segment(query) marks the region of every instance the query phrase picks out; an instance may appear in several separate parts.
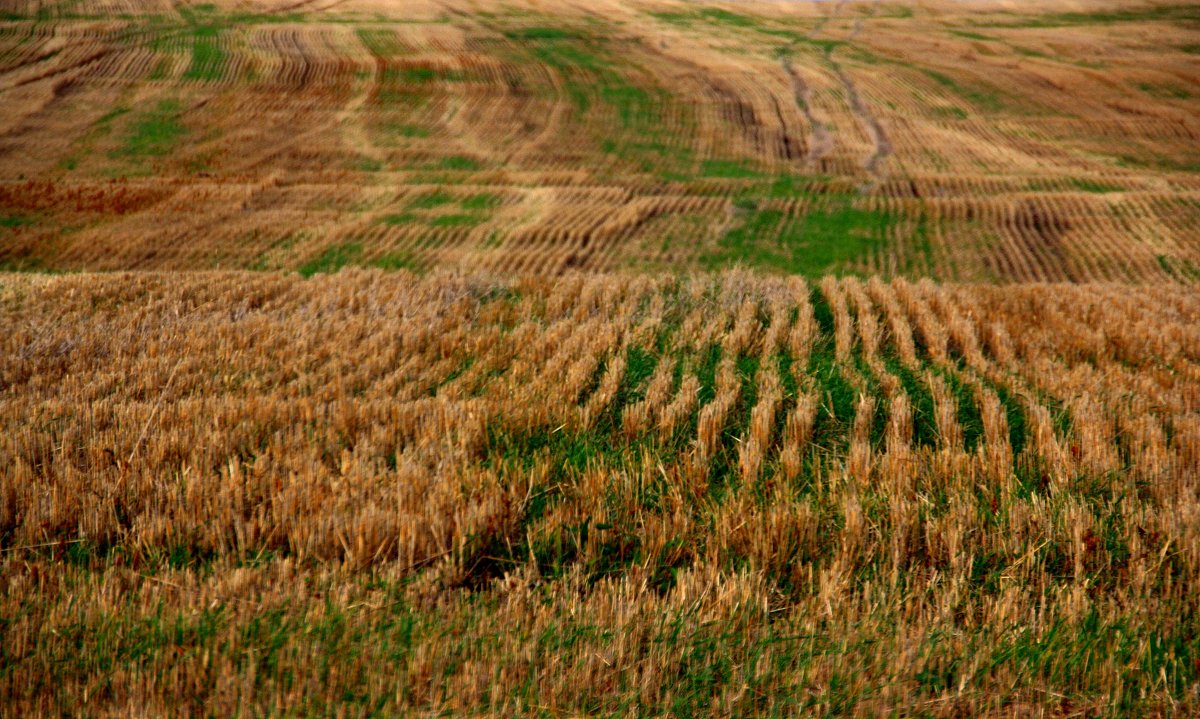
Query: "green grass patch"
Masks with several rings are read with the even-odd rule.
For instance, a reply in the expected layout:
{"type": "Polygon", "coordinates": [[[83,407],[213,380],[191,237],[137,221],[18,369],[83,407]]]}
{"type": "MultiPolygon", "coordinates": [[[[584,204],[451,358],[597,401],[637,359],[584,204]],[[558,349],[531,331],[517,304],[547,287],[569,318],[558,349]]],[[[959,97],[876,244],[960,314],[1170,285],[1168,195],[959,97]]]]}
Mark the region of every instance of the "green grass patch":
{"type": "Polygon", "coordinates": [[[1033,49],[1020,46],[1012,46],[1012,48],[1016,53],[1025,57],[1029,57],[1043,59],[1049,59],[1049,56],[1044,53],[1033,49]]]}
{"type": "Polygon", "coordinates": [[[651,16],[668,23],[680,25],[687,25],[699,22],[703,22],[740,28],[755,28],[759,23],[760,19],[718,8],[703,8],[690,12],[651,12],[651,16]]]}
{"type": "MultiPolygon", "coordinates": [[[[749,210],[746,218],[722,237],[715,252],[701,259],[704,265],[712,269],[740,263],[813,277],[847,271],[849,264],[880,246],[887,238],[887,229],[898,220],[889,213],[862,209],[855,206],[852,196],[831,195],[816,203],[806,215],[793,216],[776,209],[761,209],[749,210]]],[[[918,223],[918,233],[924,226],[918,223]]]]}
{"type": "Polygon", "coordinates": [[[912,440],[918,447],[934,448],[938,445],[939,434],[937,426],[935,404],[925,381],[892,355],[884,358],[885,366],[889,372],[899,379],[910,403],[913,432],[912,440]]]}
{"type": "Polygon", "coordinates": [[[1020,27],[1045,28],[1078,25],[1104,25],[1122,23],[1149,22],[1172,22],[1191,23],[1200,22],[1200,6],[1192,3],[1170,5],[1163,5],[1092,12],[1078,12],[1056,13],[1032,17],[1009,23],[994,23],[992,27],[1020,27]]]}
{"type": "Polygon", "coordinates": [[[1173,172],[1194,173],[1200,172],[1200,154],[1191,153],[1179,156],[1168,156],[1148,152],[1139,156],[1124,154],[1116,156],[1119,165],[1173,172]]]}
{"type": "Polygon", "coordinates": [[[387,58],[395,54],[402,49],[393,30],[357,28],[355,34],[371,54],[377,57],[387,58]]]}
{"type": "Polygon", "coordinates": [[[870,441],[871,446],[876,449],[883,449],[887,429],[890,410],[890,401],[885,396],[878,379],[860,352],[855,354],[852,361],[863,381],[864,386],[861,391],[869,396],[879,398],[872,410],[870,441]]]}
{"type": "Polygon", "coordinates": [[[978,41],[999,41],[999,39],[994,37],[981,34],[975,32],[952,29],[947,31],[953,35],[978,41]]]}
{"type": "Polygon", "coordinates": [[[681,12],[651,12],[651,16],[661,21],[677,25],[687,25],[693,23],[698,17],[693,13],[681,12]]]}
{"type": "Polygon", "coordinates": [[[1007,387],[997,384],[991,384],[991,389],[995,392],[1003,407],[1005,412],[1008,429],[1010,445],[1013,457],[1019,457],[1022,453],[1028,440],[1028,433],[1025,412],[1018,398],[1007,387]]]}
{"type": "Polygon", "coordinates": [[[1136,86],[1140,91],[1159,99],[1173,99],[1182,100],[1191,98],[1191,93],[1187,90],[1178,86],[1148,83],[1137,83],[1136,86]]]}
{"type": "Polygon", "coordinates": [[[627,82],[618,73],[605,73],[605,82],[599,86],[599,96],[602,101],[615,109],[621,126],[628,129],[647,125],[652,122],[656,103],[650,92],[627,82]]]}
{"type": "Polygon", "coordinates": [[[810,291],[810,302],[813,308],[813,317],[819,329],[820,338],[834,337],[835,333],[835,322],[832,310],[822,291],[815,284],[810,291]]]}
{"type": "Polygon", "coordinates": [[[545,27],[530,27],[506,32],[505,35],[510,39],[520,41],[555,41],[573,39],[579,37],[576,33],[561,28],[545,27]]]}
{"type": "Polygon", "coordinates": [[[775,177],[764,191],[767,198],[788,199],[801,197],[809,191],[809,183],[816,181],[828,182],[831,178],[824,175],[804,175],[782,174],[775,177]]]}
{"type": "Polygon", "coordinates": [[[419,219],[415,214],[408,212],[403,213],[389,214],[380,219],[380,223],[390,226],[399,226],[413,223],[419,219]]]}
{"type": "MultiPolygon", "coordinates": [[[[671,106],[671,95],[668,90],[655,84],[640,68],[630,62],[630,40],[607,32],[597,32],[590,29],[555,32],[510,31],[508,38],[518,41],[511,58],[517,62],[542,64],[555,71],[561,79],[560,88],[547,90],[560,94],[571,106],[577,119],[587,115],[603,116],[582,123],[593,129],[580,138],[581,142],[591,141],[606,153],[626,161],[607,166],[600,172],[607,180],[610,172],[640,172],[657,175],[667,181],[691,179],[694,175],[694,163],[689,148],[678,142],[678,133],[669,133],[662,125],[662,108],[671,106]]],[[[694,113],[694,108],[679,105],[678,110],[684,113],[694,113]]],[[[683,125],[691,126],[691,118],[684,118],[683,125]]]]}
{"type": "Polygon", "coordinates": [[[437,164],[438,169],[461,171],[477,171],[482,169],[482,164],[475,159],[463,156],[449,156],[440,160],[437,164]]]}
{"type": "Polygon", "coordinates": [[[486,218],[478,214],[472,213],[457,213],[434,217],[429,221],[430,226],[439,228],[473,226],[477,225],[486,220],[486,218]]]}
{"type": "Polygon", "coordinates": [[[155,109],[142,115],[130,127],[122,148],[112,153],[114,157],[135,158],[161,157],[170,154],[175,148],[178,142],[186,133],[186,129],[179,120],[183,108],[177,100],[165,100],[159,102],[155,109]]]}
{"type": "Polygon", "coordinates": [[[699,383],[698,394],[698,408],[707,405],[716,397],[716,373],[718,364],[721,357],[721,347],[716,344],[710,344],[703,351],[697,361],[696,376],[699,383]]]}
{"type": "Polygon", "coordinates": [[[594,52],[590,46],[595,44],[581,35],[565,32],[548,36],[528,37],[509,37],[527,43],[526,47],[540,60],[555,69],[568,70],[574,67],[591,71],[602,71],[606,64],[594,52]]]}
{"type": "Polygon", "coordinates": [[[476,225],[487,220],[488,212],[500,204],[501,198],[495,194],[481,193],[467,196],[459,199],[447,192],[438,191],[413,198],[407,203],[403,212],[383,216],[379,221],[382,224],[393,226],[424,222],[433,227],[452,227],[476,225]],[[426,211],[452,206],[461,207],[465,212],[454,212],[431,217],[426,211]]]}
{"type": "Polygon", "coordinates": [[[431,209],[441,207],[454,202],[454,197],[446,192],[439,191],[429,194],[420,196],[412,200],[407,204],[407,208],[416,210],[421,209],[431,209]]]}
{"type": "Polygon", "coordinates": [[[1071,178],[1067,181],[1074,189],[1091,193],[1101,193],[1118,192],[1125,191],[1123,187],[1087,178],[1071,178]]]}
{"type": "Polygon", "coordinates": [[[921,67],[920,71],[946,89],[962,97],[981,109],[995,112],[1005,109],[1005,104],[999,91],[985,87],[965,85],[954,79],[944,74],[931,69],[921,67]]]}
{"type": "Polygon", "coordinates": [[[971,386],[961,380],[958,374],[954,372],[936,370],[946,383],[954,396],[956,404],[956,417],[963,436],[965,450],[973,453],[983,436],[984,430],[981,412],[975,400],[974,391],[971,386]]]}
{"type": "Polygon", "coordinates": [[[334,272],[347,265],[355,263],[362,257],[362,244],[350,242],[332,246],[326,249],[319,255],[300,266],[297,271],[304,277],[310,277],[316,274],[334,272]]]}
{"type": "Polygon", "coordinates": [[[386,68],[381,74],[380,81],[384,83],[394,83],[414,85],[422,85],[459,82],[466,80],[466,75],[462,71],[419,65],[412,65],[408,66],[395,66],[386,68]]]}
{"type": "Polygon", "coordinates": [[[719,159],[709,159],[701,162],[700,174],[705,177],[732,179],[755,179],[764,177],[763,173],[750,167],[739,161],[719,159]]]}
{"type": "Polygon", "coordinates": [[[429,137],[431,133],[429,129],[415,125],[400,123],[388,123],[382,127],[384,133],[409,139],[424,138],[429,137]]]}
{"type": "Polygon", "coordinates": [[[1173,257],[1161,254],[1156,256],[1156,260],[1161,269],[1168,274],[1178,277],[1188,282],[1195,282],[1200,281],[1200,268],[1195,264],[1186,258],[1173,257]]]}
{"type": "Polygon", "coordinates": [[[732,12],[718,8],[703,8],[697,12],[698,16],[710,22],[744,28],[753,27],[758,24],[758,20],[752,17],[732,12]]]}
{"type": "MultiPolygon", "coordinates": [[[[848,44],[847,41],[827,38],[814,38],[792,30],[780,30],[760,28],[760,32],[773,36],[788,39],[794,45],[804,45],[820,51],[827,56],[840,47],[848,44]]],[[[775,56],[784,57],[791,55],[791,47],[781,47],[775,49],[775,56]]],[[[860,50],[864,56],[870,56],[873,60],[875,56],[860,50]]]]}
{"type": "Polygon", "coordinates": [[[1064,183],[1067,190],[1072,190],[1100,194],[1114,192],[1123,192],[1125,188],[1090,178],[1046,178],[1027,181],[1026,188],[1031,191],[1047,191],[1051,192],[1062,191],[1064,183]]]}
{"type": "Polygon", "coordinates": [[[497,207],[501,204],[501,199],[498,195],[487,193],[482,193],[469,196],[462,200],[459,204],[463,209],[470,210],[480,210],[493,209],[497,207]]]}
{"type": "Polygon", "coordinates": [[[226,59],[226,53],[219,43],[219,28],[212,26],[202,26],[194,29],[192,33],[192,56],[190,65],[183,75],[183,80],[195,80],[208,82],[220,80],[223,76],[226,59]]]}
{"type": "Polygon", "coordinates": [[[968,119],[969,115],[966,111],[958,107],[952,106],[939,106],[930,109],[934,116],[950,119],[961,120],[968,119]]]}
{"type": "Polygon", "coordinates": [[[33,218],[23,215],[0,214],[0,228],[16,228],[30,225],[34,223],[33,218]]]}
{"type": "Polygon", "coordinates": [[[848,445],[857,407],[858,392],[847,380],[839,368],[832,348],[827,342],[814,349],[810,358],[809,375],[816,385],[820,394],[820,399],[813,434],[813,443],[827,451],[841,451],[848,445]]]}
{"type": "Polygon", "coordinates": [[[539,62],[562,73],[567,96],[580,114],[588,113],[597,101],[612,108],[622,128],[639,130],[638,135],[643,139],[653,133],[648,131],[654,123],[655,110],[664,101],[664,96],[632,82],[616,69],[622,65],[618,56],[607,47],[612,41],[606,36],[594,36],[564,31],[550,32],[548,27],[531,33],[531,29],[508,33],[508,37],[521,42],[522,50],[539,62]]]}
{"type": "Polygon", "coordinates": [[[626,372],[615,400],[613,406],[619,408],[643,398],[646,384],[657,367],[659,359],[656,355],[640,347],[630,346],[626,352],[626,372]]]}

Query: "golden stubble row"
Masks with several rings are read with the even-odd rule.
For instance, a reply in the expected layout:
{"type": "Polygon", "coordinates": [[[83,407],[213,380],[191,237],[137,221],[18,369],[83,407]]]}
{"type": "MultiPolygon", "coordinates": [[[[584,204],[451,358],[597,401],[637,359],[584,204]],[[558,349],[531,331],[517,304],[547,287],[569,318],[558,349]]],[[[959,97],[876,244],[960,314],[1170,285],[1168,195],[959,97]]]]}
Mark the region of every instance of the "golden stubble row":
{"type": "MultiPolygon", "coordinates": [[[[1125,294],[1107,286],[996,288],[833,278],[814,283],[741,274],[648,277],[572,275],[559,279],[347,272],[319,277],[238,274],[6,276],[0,277],[0,424],[0,526],[4,543],[6,636],[19,658],[5,691],[17,697],[17,681],[45,672],[68,624],[98,625],[117,612],[148,616],[160,602],[181,613],[228,605],[234,627],[274,608],[311,623],[337,605],[364,628],[396,601],[421,607],[480,643],[463,658],[455,644],[428,638],[397,670],[412,685],[394,707],[465,707],[525,683],[539,665],[495,661],[507,653],[538,655],[528,637],[575,611],[623,637],[619,643],[565,651],[567,680],[547,686],[543,698],[568,704],[622,672],[637,671],[647,701],[671,693],[671,678],[650,667],[680,661],[653,641],[655,616],[683,612],[693,633],[708,619],[744,623],[740,641],[761,637],[780,619],[886,643],[893,654],[924,662],[929,633],[942,632],[966,652],[968,637],[1016,626],[1038,633],[1094,615],[1141,633],[1161,630],[1193,611],[1200,552],[1197,299],[1172,288],[1125,294]],[[855,396],[838,400],[815,366],[838,371],[855,396]],[[215,569],[171,568],[163,557],[179,550],[215,569]],[[465,617],[480,612],[511,631],[496,639],[465,617]],[[401,599],[370,588],[380,577],[403,583],[401,599]],[[77,545],[93,553],[81,569],[63,559],[77,545]],[[934,427],[933,443],[917,442],[917,425],[934,427]],[[1021,452],[1009,440],[1017,418],[1023,427],[1021,452]],[[961,412],[964,403],[977,407],[980,428],[961,412]],[[476,593],[496,603],[471,609],[476,593]],[[634,348],[657,361],[645,368],[634,348]]],[[[207,660],[150,658],[139,674],[117,675],[111,702],[179,699],[163,676],[234,687],[262,702],[265,681],[282,707],[299,699],[218,651],[207,660]]],[[[917,684],[903,667],[864,651],[827,655],[804,676],[815,682],[852,665],[909,693],[917,684]]],[[[1167,690],[1134,680],[1115,658],[1098,658],[1094,676],[1113,696],[1128,685],[1166,702],[1167,690]]],[[[298,673],[300,692],[323,692],[302,637],[284,663],[298,673]]],[[[1029,681],[979,657],[971,669],[988,688],[1029,681]]],[[[68,672],[62,693],[94,691],[100,669],[68,672]]],[[[947,705],[991,711],[986,692],[947,705]]],[[[49,712],[46,691],[20,700],[49,712]]]]}
{"type": "MultiPolygon", "coordinates": [[[[609,415],[630,443],[652,430],[666,448],[691,424],[696,434],[678,447],[700,474],[732,438],[743,482],[754,482],[762,472],[797,478],[819,413],[831,400],[804,368],[814,341],[828,343],[836,366],[859,395],[847,423],[849,474],[866,479],[883,469],[911,476],[912,401],[880,359],[883,352],[911,370],[931,399],[938,439],[935,451],[954,466],[981,463],[1002,484],[1020,462],[1037,463],[1056,487],[1068,487],[1074,477],[1129,472],[1145,477],[1179,476],[1196,463],[1196,308],[1183,293],[1159,292],[1167,307],[1157,332],[1173,339],[1163,353],[1133,366],[1130,346],[1154,329],[1148,322],[1130,328],[1126,316],[1151,310],[1125,303],[1105,314],[1112,291],[1105,287],[1056,288],[1079,297],[1072,305],[1046,302],[1041,287],[1000,290],[825,279],[813,295],[802,282],[733,275],[686,278],[569,277],[560,283],[529,279],[507,285],[491,279],[448,275],[402,279],[368,272],[312,280],[240,275],[13,277],[5,281],[5,409],[9,518],[14,545],[78,535],[110,540],[141,526],[158,502],[190,503],[209,481],[246,466],[275,486],[232,501],[241,510],[197,531],[224,534],[213,546],[227,547],[241,524],[281,526],[251,534],[296,550],[313,542],[289,534],[285,517],[302,501],[280,487],[325,486],[300,492],[311,503],[340,486],[379,486],[391,502],[418,503],[392,496],[391,483],[368,479],[426,467],[429,483],[464,472],[463,486],[489,483],[476,470],[491,465],[489,432],[611,431],[597,422],[609,415]],[[955,377],[979,409],[983,434],[978,450],[966,451],[956,398],[945,377],[955,377]],[[658,356],[658,363],[624,406],[614,406],[626,374],[627,351],[634,347],[658,356]],[[1009,420],[996,389],[1008,392],[1028,429],[1024,456],[1014,457],[1009,443],[1009,420]],[[710,401],[700,405],[700,354],[711,345],[717,350],[710,401]],[[728,427],[746,381],[756,387],[744,426],[728,427]],[[824,298],[832,318],[832,337],[816,328],[810,296],[824,298]],[[781,350],[793,356],[790,392],[774,359],[781,350]],[[755,376],[739,377],[737,357],[760,356],[755,376]],[[871,438],[876,413],[886,413],[885,441],[871,438]],[[863,372],[873,375],[883,393],[872,396],[863,372]],[[264,515],[265,496],[275,496],[280,509],[264,515]],[[1055,425],[1055,413],[1069,412],[1069,429],[1055,425]]],[[[325,555],[345,555],[347,544],[328,531],[325,555]]],[[[219,481],[218,494],[244,483],[219,481]]]]}

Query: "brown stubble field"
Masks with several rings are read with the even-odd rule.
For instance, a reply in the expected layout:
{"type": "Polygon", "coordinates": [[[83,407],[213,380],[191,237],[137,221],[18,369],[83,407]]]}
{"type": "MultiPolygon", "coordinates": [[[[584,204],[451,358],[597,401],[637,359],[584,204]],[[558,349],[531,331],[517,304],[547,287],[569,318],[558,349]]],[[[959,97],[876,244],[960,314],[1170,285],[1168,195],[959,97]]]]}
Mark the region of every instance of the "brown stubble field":
{"type": "Polygon", "coordinates": [[[715,268],[737,263],[817,277],[830,270],[966,281],[1194,281],[1200,277],[1200,96],[1200,35],[1194,8],[1178,5],[1077,3],[1033,12],[991,3],[743,3],[725,6],[656,2],[470,2],[249,4],[45,3],[2,0],[0,23],[0,265],[15,270],[238,269],[328,270],[344,265],[552,273],[567,270],[715,268]]]}
{"type": "Polygon", "coordinates": [[[645,0],[436,0],[181,4],[147,1],[48,3],[0,0],[0,716],[1195,716],[1200,704],[1200,14],[1188,4],[944,2],[710,3],[645,0]]]}
{"type": "Polygon", "coordinates": [[[0,378],[4,384],[0,528],[4,537],[0,691],[15,714],[181,712],[200,714],[462,714],[755,715],[878,713],[908,707],[922,716],[1171,713],[1196,710],[1200,557],[1200,302],[1192,289],[1105,286],[941,287],[927,282],[778,278],[732,273],[684,278],[585,276],[505,282],[469,276],[384,274],[375,269],[313,278],[257,274],[127,274],[12,277],[0,295],[0,378]]]}

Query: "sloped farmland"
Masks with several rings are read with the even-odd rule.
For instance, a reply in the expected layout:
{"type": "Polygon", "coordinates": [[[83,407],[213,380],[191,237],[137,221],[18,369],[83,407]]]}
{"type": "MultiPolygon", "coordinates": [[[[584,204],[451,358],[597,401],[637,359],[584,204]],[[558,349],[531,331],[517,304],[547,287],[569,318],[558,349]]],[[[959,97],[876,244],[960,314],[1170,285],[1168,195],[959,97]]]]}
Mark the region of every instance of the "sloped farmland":
{"type": "Polygon", "coordinates": [[[320,278],[226,273],[7,278],[0,296],[0,377],[6,389],[0,408],[0,537],[1,695],[16,714],[57,714],[84,703],[98,715],[142,709],[192,713],[521,714],[594,712],[693,715],[872,713],[919,704],[931,716],[1193,712],[1197,705],[1200,550],[1200,303],[1192,290],[1162,288],[1133,295],[1113,286],[941,287],[924,283],[702,275],[689,278],[569,275],[557,281],[374,272],[320,278]]]}
{"type": "Polygon", "coordinates": [[[172,3],[144,0],[0,1],[0,717],[85,716],[1038,716],[1200,716],[1200,14],[1189,4],[1118,2],[744,2],[724,4],[670,0],[452,0],[172,3]]]}
{"type": "Polygon", "coordinates": [[[350,265],[429,269],[445,267],[551,274],[574,270],[715,268],[738,264],[817,277],[829,271],[979,281],[1195,281],[1200,273],[1200,156],[1198,18],[1191,6],[1091,4],[1094,10],[1011,11],[991,5],[854,3],[740,4],[731,8],[671,2],[537,3],[405,2],[402,7],[356,2],[332,5],[31,3],[4,0],[0,34],[0,264],[14,270],[275,269],[320,272],[350,265]]]}

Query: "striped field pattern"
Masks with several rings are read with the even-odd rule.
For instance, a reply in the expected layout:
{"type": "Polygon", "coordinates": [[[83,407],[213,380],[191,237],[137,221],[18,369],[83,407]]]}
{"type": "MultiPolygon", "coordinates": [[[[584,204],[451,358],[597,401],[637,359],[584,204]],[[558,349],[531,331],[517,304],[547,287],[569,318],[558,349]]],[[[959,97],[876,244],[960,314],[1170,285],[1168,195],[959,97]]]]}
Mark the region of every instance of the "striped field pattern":
{"type": "Polygon", "coordinates": [[[730,7],[649,0],[468,1],[179,4],[0,0],[0,267],[17,270],[280,269],[312,273],[349,265],[555,274],[571,270],[714,268],[740,264],[813,277],[836,271],[963,281],[1196,282],[1200,276],[1200,18],[1194,6],[1092,2],[1016,12],[989,3],[739,3],[730,7]]]}
{"type": "Polygon", "coordinates": [[[0,695],[16,715],[70,713],[87,700],[90,713],[304,714],[463,715],[768,715],[881,712],[919,704],[929,716],[1195,712],[1200,659],[1200,300],[1191,289],[1045,285],[998,288],[832,279],[819,282],[731,273],[690,277],[587,275],[505,281],[478,275],[383,273],[375,269],[315,278],[239,273],[7,276],[0,291],[1,456],[0,695]]]}
{"type": "Polygon", "coordinates": [[[1153,0],[971,0],[217,0],[0,0],[0,717],[938,717],[1200,717],[1200,13],[1194,3],[1153,0]]]}

